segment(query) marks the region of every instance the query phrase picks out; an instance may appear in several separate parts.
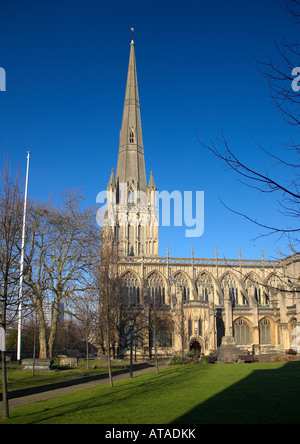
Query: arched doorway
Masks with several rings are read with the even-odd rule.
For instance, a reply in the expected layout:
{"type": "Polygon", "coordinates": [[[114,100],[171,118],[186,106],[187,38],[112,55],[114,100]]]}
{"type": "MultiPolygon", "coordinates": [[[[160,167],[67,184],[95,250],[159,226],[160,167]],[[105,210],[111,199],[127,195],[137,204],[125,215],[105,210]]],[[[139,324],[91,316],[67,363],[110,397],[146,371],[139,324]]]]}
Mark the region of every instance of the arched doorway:
{"type": "Polygon", "coordinates": [[[196,352],[200,354],[201,354],[201,346],[200,342],[196,339],[192,339],[190,343],[190,344],[189,348],[191,352],[196,352]]]}

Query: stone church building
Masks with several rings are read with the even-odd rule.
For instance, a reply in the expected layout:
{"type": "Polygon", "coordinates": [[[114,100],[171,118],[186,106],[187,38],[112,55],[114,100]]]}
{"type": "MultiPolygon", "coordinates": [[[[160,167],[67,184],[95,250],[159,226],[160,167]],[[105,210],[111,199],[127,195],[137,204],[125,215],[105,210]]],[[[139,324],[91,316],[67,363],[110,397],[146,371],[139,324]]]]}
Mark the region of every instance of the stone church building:
{"type": "MultiPolygon", "coordinates": [[[[163,356],[179,353],[183,346],[185,350],[196,350],[207,355],[215,351],[220,347],[223,337],[231,338],[238,347],[246,352],[258,354],[283,352],[295,346],[300,327],[300,253],[292,252],[291,256],[277,260],[267,260],[263,257],[253,260],[248,260],[241,257],[234,259],[219,258],[217,251],[214,258],[196,258],[191,251],[191,257],[185,258],[164,257],[159,257],[159,232],[155,182],[152,171],[147,185],[137,78],[134,40],[130,46],[130,56],[116,173],[112,170],[107,189],[107,204],[112,209],[110,213],[114,223],[107,223],[102,229],[102,235],[114,238],[120,259],[119,270],[122,281],[123,290],[131,307],[144,307],[143,316],[149,316],[149,303],[157,303],[164,314],[164,319],[157,328],[156,335],[159,354],[163,356]]],[[[143,326],[143,331],[135,343],[136,352],[143,356],[148,355],[153,347],[153,332],[143,326]]]]}

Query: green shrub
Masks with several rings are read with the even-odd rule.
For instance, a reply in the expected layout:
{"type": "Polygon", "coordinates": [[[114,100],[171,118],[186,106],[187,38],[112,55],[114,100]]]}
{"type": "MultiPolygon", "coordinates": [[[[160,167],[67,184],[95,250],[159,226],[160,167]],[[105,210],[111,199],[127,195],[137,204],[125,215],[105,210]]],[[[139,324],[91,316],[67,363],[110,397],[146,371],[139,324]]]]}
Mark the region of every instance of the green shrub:
{"type": "MultiPolygon", "coordinates": [[[[181,354],[179,355],[175,355],[171,357],[167,363],[167,365],[178,365],[182,364],[182,356],[181,354]]],[[[184,363],[186,363],[186,354],[184,354],[184,363]]]]}
{"type": "MultiPolygon", "coordinates": [[[[185,352],[183,356],[184,364],[194,364],[199,363],[199,360],[200,356],[199,352],[189,351],[191,352],[185,352]]],[[[171,357],[167,363],[167,365],[178,365],[182,364],[182,354],[180,353],[181,354],[177,354],[171,357]]]]}

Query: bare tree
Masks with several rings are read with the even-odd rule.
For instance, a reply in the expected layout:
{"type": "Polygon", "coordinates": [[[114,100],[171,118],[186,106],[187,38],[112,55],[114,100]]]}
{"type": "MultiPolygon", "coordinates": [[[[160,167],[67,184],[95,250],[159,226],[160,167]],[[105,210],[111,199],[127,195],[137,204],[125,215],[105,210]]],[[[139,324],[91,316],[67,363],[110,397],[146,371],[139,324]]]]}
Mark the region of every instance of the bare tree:
{"type": "Polygon", "coordinates": [[[287,0],[286,3],[285,8],[287,12],[291,15],[295,23],[299,24],[300,22],[300,1],[298,0],[287,0]]]}
{"type": "Polygon", "coordinates": [[[182,297],[181,300],[177,301],[177,304],[175,308],[175,320],[174,324],[175,330],[178,334],[180,336],[181,344],[181,352],[182,366],[184,363],[184,352],[186,340],[186,327],[185,323],[184,306],[184,301],[182,297]]]}
{"type": "Polygon", "coordinates": [[[82,349],[83,337],[80,324],[76,318],[72,317],[69,319],[65,319],[62,321],[58,322],[56,335],[55,342],[54,346],[56,350],[62,351],[64,354],[66,350],[75,349],[82,349]]]}
{"type": "MultiPolygon", "coordinates": [[[[15,318],[18,306],[18,294],[20,250],[22,227],[22,201],[19,183],[18,176],[14,179],[11,178],[9,166],[7,161],[5,161],[3,170],[0,176],[0,328],[5,339],[7,323],[15,318]]],[[[1,351],[2,367],[2,387],[3,405],[2,418],[9,418],[9,413],[7,391],[6,358],[5,348],[1,351]]]]}
{"type": "Polygon", "coordinates": [[[156,371],[157,374],[159,374],[158,351],[160,334],[163,328],[168,324],[170,315],[160,296],[157,292],[151,293],[149,287],[149,293],[145,300],[146,310],[148,310],[149,318],[149,327],[148,325],[150,336],[150,350],[151,348],[151,344],[154,349],[154,356],[156,371]]]}
{"type": "Polygon", "coordinates": [[[133,378],[133,354],[135,351],[135,361],[136,359],[136,349],[139,343],[142,339],[142,333],[144,329],[144,307],[138,303],[130,306],[124,297],[122,306],[124,307],[123,311],[122,324],[123,322],[125,332],[124,332],[120,342],[126,342],[126,347],[128,350],[128,345],[129,343],[130,357],[130,378],[133,378]]]}
{"type": "Polygon", "coordinates": [[[118,334],[120,322],[120,317],[122,302],[122,295],[121,282],[118,269],[118,256],[116,247],[111,242],[107,241],[108,242],[102,242],[101,249],[100,260],[94,271],[94,291],[98,298],[98,324],[104,335],[104,342],[106,349],[106,353],[108,360],[109,379],[110,387],[113,387],[113,381],[111,363],[111,346],[117,342],[119,338],[118,334]]]}
{"type": "MultiPolygon", "coordinates": [[[[232,170],[242,177],[244,184],[257,190],[264,193],[276,193],[280,195],[279,200],[282,213],[289,217],[293,216],[297,219],[300,215],[300,206],[299,177],[295,177],[291,181],[290,186],[286,186],[275,178],[270,177],[267,173],[261,173],[242,162],[231,150],[224,136],[219,141],[224,146],[222,152],[213,141],[211,145],[207,145],[199,140],[201,145],[212,152],[216,157],[220,159],[232,170]],[[244,180],[248,180],[247,184],[244,180]]],[[[266,230],[265,235],[277,234],[281,236],[286,235],[290,240],[299,241],[299,237],[300,228],[287,226],[278,226],[275,224],[270,224],[260,221],[255,218],[241,212],[232,209],[222,201],[223,205],[232,212],[243,217],[260,227],[266,230]]],[[[288,164],[286,161],[278,159],[283,166],[288,164]]],[[[298,166],[289,164],[292,170],[298,166]]],[[[298,176],[297,171],[295,176],[298,176]]]]}
{"type": "MultiPolygon", "coordinates": [[[[292,85],[295,80],[295,68],[300,71],[300,43],[289,44],[285,41],[280,44],[276,44],[280,61],[276,63],[271,59],[265,62],[258,61],[259,69],[265,77],[269,86],[271,98],[275,106],[295,133],[289,142],[283,143],[283,153],[280,157],[273,153],[273,149],[267,150],[259,145],[259,147],[266,155],[270,161],[268,167],[276,166],[281,169],[284,179],[280,179],[272,174],[261,165],[261,169],[249,165],[242,161],[240,156],[233,152],[223,133],[221,138],[206,144],[198,139],[200,144],[205,148],[209,150],[228,167],[237,174],[242,183],[262,193],[275,195],[279,204],[279,212],[288,218],[286,225],[280,226],[275,223],[267,223],[240,211],[233,210],[229,206],[224,204],[231,211],[245,218],[260,227],[264,229],[262,236],[271,235],[285,236],[295,245],[300,243],[299,233],[300,229],[298,223],[300,212],[300,144],[298,140],[300,121],[300,91],[292,85]]],[[[295,23],[300,24],[300,0],[285,0],[285,8],[291,15],[295,23]]]]}
{"type": "Polygon", "coordinates": [[[72,311],[72,315],[78,320],[83,336],[85,340],[86,349],[87,369],[89,368],[89,343],[91,336],[95,336],[96,327],[97,311],[97,303],[94,292],[89,287],[84,294],[80,297],[76,298],[74,302],[74,307],[72,311]]]}

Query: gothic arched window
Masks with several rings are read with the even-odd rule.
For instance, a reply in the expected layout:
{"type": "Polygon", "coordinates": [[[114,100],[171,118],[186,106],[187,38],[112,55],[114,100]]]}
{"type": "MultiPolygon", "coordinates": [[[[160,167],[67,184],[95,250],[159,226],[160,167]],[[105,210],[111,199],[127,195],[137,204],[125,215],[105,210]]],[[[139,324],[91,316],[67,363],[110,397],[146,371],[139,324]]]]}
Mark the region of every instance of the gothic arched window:
{"type": "Polygon", "coordinates": [[[155,303],[159,305],[165,305],[166,303],[165,290],[164,283],[162,278],[158,273],[154,272],[152,273],[151,273],[147,280],[146,285],[146,293],[148,298],[148,302],[152,304],[155,303]]]}
{"type": "Polygon", "coordinates": [[[175,285],[175,289],[176,297],[179,297],[182,301],[186,301],[190,300],[190,289],[187,278],[181,273],[179,273],[174,277],[175,285]]]}
{"type": "Polygon", "coordinates": [[[266,292],[268,294],[265,294],[266,300],[266,304],[267,306],[270,302],[270,298],[271,298],[275,297],[278,292],[282,289],[282,283],[279,277],[274,274],[273,274],[267,279],[266,292]]]}
{"type": "Polygon", "coordinates": [[[289,328],[290,346],[296,351],[300,350],[299,349],[299,330],[297,326],[297,321],[296,319],[292,319],[289,323],[289,328]]]}
{"type": "Polygon", "coordinates": [[[129,143],[134,143],[134,131],[132,130],[130,130],[129,135],[129,143]]]}
{"type": "Polygon", "coordinates": [[[135,204],[135,193],[133,187],[130,187],[128,190],[128,205],[132,205],[135,204]]]}
{"type": "Polygon", "coordinates": [[[157,328],[156,333],[156,337],[154,338],[154,333],[151,329],[150,332],[149,343],[150,347],[154,347],[154,340],[155,338],[157,347],[172,347],[172,332],[170,326],[166,324],[162,324],[157,328]]]}
{"type": "Polygon", "coordinates": [[[214,290],[213,283],[211,277],[207,274],[202,274],[198,279],[197,278],[196,285],[198,296],[198,298],[203,301],[208,302],[209,298],[211,295],[213,300],[214,298],[214,290]]]}
{"type": "Polygon", "coordinates": [[[266,318],[265,318],[261,320],[259,324],[260,342],[261,345],[270,345],[271,343],[271,323],[270,319],[266,318]]]}
{"type": "Polygon", "coordinates": [[[197,336],[202,336],[202,320],[200,319],[194,319],[194,335],[197,336]]]}
{"type": "Polygon", "coordinates": [[[234,323],[234,334],[236,345],[249,345],[251,344],[250,333],[250,326],[248,322],[244,319],[242,318],[238,318],[234,323]]]}
{"type": "Polygon", "coordinates": [[[238,286],[234,278],[231,274],[226,274],[223,278],[221,282],[221,286],[224,297],[225,296],[227,291],[227,294],[231,300],[233,304],[234,305],[238,305],[239,302],[238,297],[238,286]]]}
{"type": "Polygon", "coordinates": [[[248,295],[250,296],[254,296],[255,299],[259,305],[262,304],[263,296],[261,285],[257,278],[254,274],[250,273],[252,274],[248,275],[245,281],[245,287],[248,295]]]}
{"type": "Polygon", "coordinates": [[[126,304],[133,305],[140,304],[140,291],[137,278],[134,274],[128,271],[122,278],[122,287],[124,300],[126,304]]]}

